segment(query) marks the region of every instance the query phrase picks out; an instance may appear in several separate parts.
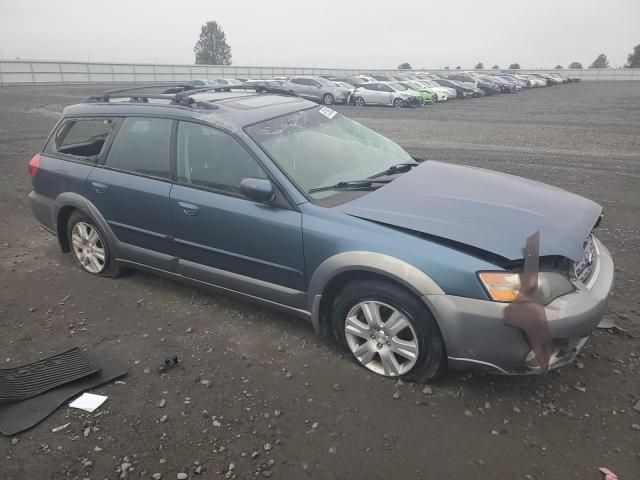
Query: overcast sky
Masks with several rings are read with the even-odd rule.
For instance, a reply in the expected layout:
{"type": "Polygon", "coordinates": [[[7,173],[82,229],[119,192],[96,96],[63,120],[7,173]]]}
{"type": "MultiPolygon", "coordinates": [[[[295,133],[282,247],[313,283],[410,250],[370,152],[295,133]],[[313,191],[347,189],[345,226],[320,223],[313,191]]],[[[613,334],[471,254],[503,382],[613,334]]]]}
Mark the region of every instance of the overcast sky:
{"type": "Polygon", "coordinates": [[[445,66],[471,68],[480,60],[488,67],[519,62],[523,68],[565,66],[576,59],[587,67],[599,53],[606,53],[612,66],[622,66],[633,46],[640,43],[640,0],[454,0],[406,0],[400,1],[378,0],[241,0],[185,0],[0,0],[0,48],[3,58],[85,60],[112,62],[194,63],[193,47],[203,23],[213,19],[224,27],[235,65],[377,68],[394,68],[405,60],[414,67],[441,68],[445,66]]]}

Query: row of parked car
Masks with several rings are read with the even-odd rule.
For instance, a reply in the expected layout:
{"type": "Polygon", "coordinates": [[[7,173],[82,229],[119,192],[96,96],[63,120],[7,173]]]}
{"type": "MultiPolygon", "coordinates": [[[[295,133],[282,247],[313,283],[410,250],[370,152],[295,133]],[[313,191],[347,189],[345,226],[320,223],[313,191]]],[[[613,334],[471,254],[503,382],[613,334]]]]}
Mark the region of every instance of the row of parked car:
{"type": "Polygon", "coordinates": [[[563,76],[555,73],[459,72],[453,73],[412,73],[356,75],[343,77],[325,75],[317,76],[307,76],[277,77],[259,80],[220,78],[211,80],[205,79],[193,80],[184,85],[173,87],[165,93],[172,93],[212,85],[227,85],[231,88],[241,85],[253,85],[267,89],[278,89],[290,91],[301,97],[327,105],[337,104],[370,105],[384,105],[396,107],[409,107],[426,105],[457,99],[466,99],[506,93],[514,94],[526,89],[578,82],[579,78],[563,76]]]}

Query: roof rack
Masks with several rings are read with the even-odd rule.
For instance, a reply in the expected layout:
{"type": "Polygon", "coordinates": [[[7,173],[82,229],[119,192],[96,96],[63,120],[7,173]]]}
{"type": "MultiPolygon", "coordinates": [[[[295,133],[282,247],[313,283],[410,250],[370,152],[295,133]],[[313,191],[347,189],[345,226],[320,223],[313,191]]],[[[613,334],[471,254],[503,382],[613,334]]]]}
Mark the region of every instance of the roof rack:
{"type": "Polygon", "coordinates": [[[218,85],[212,85],[203,87],[193,88],[175,94],[176,101],[189,104],[197,102],[190,97],[195,94],[210,92],[238,90],[255,90],[258,94],[262,92],[297,97],[297,95],[292,91],[280,88],[274,88],[263,85],[254,84],[248,85],[225,85],[222,84],[218,85]]]}
{"type": "Polygon", "coordinates": [[[111,99],[117,99],[128,98],[133,102],[148,103],[148,99],[155,99],[168,100],[170,104],[174,105],[191,106],[196,103],[205,105],[212,101],[198,102],[190,96],[196,94],[210,92],[238,90],[253,90],[259,93],[263,92],[268,93],[291,96],[298,96],[290,90],[278,88],[273,88],[263,85],[213,85],[195,88],[187,84],[172,84],[153,84],[112,90],[96,95],[92,95],[84,99],[82,103],[109,103],[111,99]],[[135,94],[127,93],[150,88],[184,88],[184,91],[173,93],[147,93],[135,94]]]}

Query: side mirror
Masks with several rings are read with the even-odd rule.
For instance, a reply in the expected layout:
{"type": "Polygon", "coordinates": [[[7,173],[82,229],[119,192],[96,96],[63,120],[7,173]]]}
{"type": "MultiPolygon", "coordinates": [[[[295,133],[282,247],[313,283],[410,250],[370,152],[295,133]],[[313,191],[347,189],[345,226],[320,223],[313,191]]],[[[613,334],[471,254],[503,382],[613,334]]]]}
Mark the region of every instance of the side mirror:
{"type": "Polygon", "coordinates": [[[275,190],[270,180],[257,178],[244,178],[240,184],[240,188],[243,194],[250,199],[260,203],[267,203],[272,202],[275,198],[275,190]]]}

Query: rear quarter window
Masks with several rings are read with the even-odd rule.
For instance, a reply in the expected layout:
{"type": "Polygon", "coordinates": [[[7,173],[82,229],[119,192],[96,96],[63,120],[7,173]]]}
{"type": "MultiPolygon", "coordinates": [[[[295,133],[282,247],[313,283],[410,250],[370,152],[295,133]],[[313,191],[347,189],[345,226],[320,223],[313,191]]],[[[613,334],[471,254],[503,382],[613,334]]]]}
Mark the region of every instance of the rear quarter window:
{"type": "Polygon", "coordinates": [[[88,119],[71,119],[63,122],[58,129],[44,151],[50,153],[54,153],[72,156],[78,159],[95,160],[99,157],[108,138],[115,126],[114,120],[110,118],[92,118],[88,119]]]}

